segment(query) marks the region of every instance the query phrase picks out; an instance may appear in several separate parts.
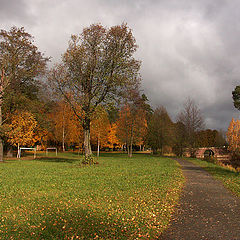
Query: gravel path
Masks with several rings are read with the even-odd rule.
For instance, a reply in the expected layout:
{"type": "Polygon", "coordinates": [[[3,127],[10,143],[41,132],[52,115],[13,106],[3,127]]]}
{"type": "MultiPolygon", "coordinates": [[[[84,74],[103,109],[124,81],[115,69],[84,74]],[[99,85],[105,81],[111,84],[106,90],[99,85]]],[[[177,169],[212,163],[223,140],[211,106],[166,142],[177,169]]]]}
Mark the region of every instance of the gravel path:
{"type": "Polygon", "coordinates": [[[162,235],[160,239],[165,240],[223,240],[240,240],[240,200],[224,187],[223,184],[216,180],[208,173],[206,171],[190,162],[183,160],[177,160],[182,167],[183,173],[186,179],[186,184],[181,197],[179,206],[168,230],[162,235]]]}

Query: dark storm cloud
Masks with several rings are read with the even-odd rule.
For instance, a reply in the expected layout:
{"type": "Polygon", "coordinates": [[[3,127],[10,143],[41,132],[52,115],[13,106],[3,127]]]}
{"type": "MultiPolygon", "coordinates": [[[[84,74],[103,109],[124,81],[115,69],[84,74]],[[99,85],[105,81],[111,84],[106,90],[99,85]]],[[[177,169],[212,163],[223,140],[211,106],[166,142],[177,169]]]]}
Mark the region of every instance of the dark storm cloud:
{"type": "Polygon", "coordinates": [[[26,23],[29,21],[34,21],[34,17],[33,19],[30,12],[30,10],[28,7],[28,6],[24,0],[0,0],[0,22],[3,22],[11,20],[12,24],[16,23],[17,25],[18,21],[21,21],[26,23]]]}
{"type": "Polygon", "coordinates": [[[162,0],[160,10],[157,8],[153,9],[159,13],[157,23],[153,24],[152,28],[154,39],[147,39],[153,43],[155,47],[148,47],[152,54],[145,55],[144,62],[147,62],[143,71],[144,81],[148,94],[155,105],[162,104],[167,107],[172,116],[175,116],[180,109],[181,104],[187,97],[191,97],[198,103],[206,118],[206,126],[213,128],[226,128],[232,117],[239,115],[233,106],[231,92],[237,83],[239,85],[239,78],[240,74],[238,65],[240,53],[238,49],[237,39],[239,39],[239,20],[238,7],[239,3],[236,1],[173,1],[163,2],[162,0]],[[153,87],[148,87],[151,81],[153,87]]]}
{"type": "Polygon", "coordinates": [[[239,12],[240,2],[236,0],[142,0],[135,1],[125,0],[121,1],[113,0],[95,0],[87,1],[71,0],[67,1],[61,0],[34,0],[6,1],[0,0],[0,27],[7,29],[13,25],[24,26],[35,38],[40,50],[53,57],[53,61],[57,61],[65,50],[71,34],[81,33],[82,28],[94,23],[102,23],[105,27],[126,22],[133,29],[133,33],[136,38],[139,48],[136,55],[142,62],[143,89],[147,94],[153,106],[164,105],[174,119],[181,108],[183,103],[188,97],[192,97],[198,104],[206,119],[206,126],[212,128],[222,128],[226,129],[232,117],[238,117],[238,112],[233,108],[231,92],[239,82],[240,70],[239,66],[240,58],[239,42],[240,34],[240,16],[239,12]]]}

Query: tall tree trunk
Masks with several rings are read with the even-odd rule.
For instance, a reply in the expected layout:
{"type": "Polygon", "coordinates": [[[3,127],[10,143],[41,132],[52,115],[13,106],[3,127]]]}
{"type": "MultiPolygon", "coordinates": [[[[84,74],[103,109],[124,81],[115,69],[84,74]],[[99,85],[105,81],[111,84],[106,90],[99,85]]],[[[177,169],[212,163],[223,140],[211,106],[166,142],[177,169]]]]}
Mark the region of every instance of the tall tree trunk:
{"type": "Polygon", "coordinates": [[[133,145],[131,140],[130,146],[129,157],[132,157],[132,145],[133,145]]]}
{"type": "Polygon", "coordinates": [[[62,149],[64,153],[65,150],[65,104],[64,107],[63,111],[62,126],[62,149]]]}
{"type": "MultiPolygon", "coordinates": [[[[3,162],[3,141],[1,136],[0,139],[0,162],[3,162]]],[[[2,96],[0,96],[1,97],[0,102],[0,126],[2,126],[2,96]]]]}
{"type": "Polygon", "coordinates": [[[97,157],[99,157],[100,147],[100,134],[98,134],[98,138],[97,145],[98,143],[97,150],[97,157]]]}
{"type": "Polygon", "coordinates": [[[63,126],[62,142],[62,147],[64,153],[65,150],[65,130],[63,126]]]}
{"type": "MultiPolygon", "coordinates": [[[[1,70],[0,88],[0,128],[2,125],[2,107],[3,101],[4,89],[5,83],[6,85],[8,81],[6,81],[5,75],[5,71],[3,67],[1,70]]],[[[0,138],[0,162],[1,162],[5,161],[3,159],[3,140],[1,135],[0,138]]]]}
{"type": "Polygon", "coordinates": [[[84,138],[84,148],[85,158],[87,158],[92,155],[92,153],[90,141],[90,118],[87,116],[85,116],[84,123],[83,122],[84,138]]]}
{"type": "Polygon", "coordinates": [[[129,157],[132,157],[133,141],[133,136],[132,134],[130,141],[130,146],[129,157]]]}
{"type": "Polygon", "coordinates": [[[92,155],[92,153],[90,141],[90,129],[84,129],[84,147],[85,157],[87,157],[91,155],[92,155]]]}
{"type": "Polygon", "coordinates": [[[130,146],[129,157],[132,157],[132,152],[133,138],[133,122],[131,128],[130,142],[130,146]]]}
{"type": "Polygon", "coordinates": [[[130,147],[128,143],[127,145],[127,151],[128,157],[130,154],[130,147]]]}
{"type": "Polygon", "coordinates": [[[152,148],[153,154],[157,154],[158,153],[157,148],[153,148],[153,150],[152,148]]]}
{"type": "Polygon", "coordinates": [[[21,159],[20,158],[20,144],[18,143],[17,158],[21,159]]]}

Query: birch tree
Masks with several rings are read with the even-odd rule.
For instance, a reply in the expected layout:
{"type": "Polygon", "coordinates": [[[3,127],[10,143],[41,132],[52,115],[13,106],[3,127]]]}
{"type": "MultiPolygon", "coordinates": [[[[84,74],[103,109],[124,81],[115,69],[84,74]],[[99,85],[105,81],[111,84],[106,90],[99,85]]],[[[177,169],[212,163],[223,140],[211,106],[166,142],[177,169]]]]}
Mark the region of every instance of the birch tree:
{"type": "Polygon", "coordinates": [[[97,157],[99,157],[100,149],[101,146],[106,145],[107,145],[108,137],[108,135],[110,131],[111,126],[108,118],[108,114],[104,108],[102,107],[98,107],[96,110],[91,122],[91,138],[93,142],[97,145],[97,157]]]}
{"type": "Polygon", "coordinates": [[[63,55],[61,64],[54,67],[50,73],[50,80],[66,99],[73,109],[76,115],[81,123],[84,130],[84,141],[85,159],[88,159],[92,154],[90,142],[90,129],[91,117],[98,105],[105,104],[117,99],[120,95],[126,92],[126,89],[136,85],[140,80],[139,72],[140,64],[134,57],[137,47],[136,42],[131,30],[124,24],[106,28],[99,24],[96,24],[84,29],[81,34],[72,36],[67,50],[63,55]],[[75,103],[81,105],[84,114],[81,117],[75,110],[75,103]]]}

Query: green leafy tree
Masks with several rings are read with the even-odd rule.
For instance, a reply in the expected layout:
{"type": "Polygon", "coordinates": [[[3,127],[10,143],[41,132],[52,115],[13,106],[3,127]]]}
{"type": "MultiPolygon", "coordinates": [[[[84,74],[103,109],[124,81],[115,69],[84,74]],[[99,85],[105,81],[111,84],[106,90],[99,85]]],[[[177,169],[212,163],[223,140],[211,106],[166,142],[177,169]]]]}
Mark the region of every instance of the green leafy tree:
{"type": "MultiPolygon", "coordinates": [[[[44,57],[43,57],[42,53],[38,51],[37,47],[33,43],[33,37],[22,28],[12,27],[9,31],[3,30],[0,31],[0,98],[0,126],[2,126],[4,116],[2,114],[2,108],[5,100],[9,98],[10,93],[15,96],[16,91],[29,92],[34,92],[36,88],[34,87],[38,77],[45,72],[46,64],[49,59],[44,57]]],[[[0,140],[0,161],[3,161],[3,140],[1,135],[0,140]]]]}
{"type": "Polygon", "coordinates": [[[235,108],[238,108],[236,109],[240,110],[240,86],[236,86],[235,90],[232,92],[232,95],[234,103],[235,108]]]}
{"type": "Polygon", "coordinates": [[[152,148],[154,153],[156,153],[160,149],[161,154],[163,154],[163,147],[168,145],[172,145],[174,140],[174,126],[166,110],[163,106],[156,108],[151,118],[148,123],[148,132],[147,137],[148,145],[152,148]]]}
{"type": "Polygon", "coordinates": [[[184,149],[187,145],[186,138],[187,140],[186,129],[185,131],[185,126],[182,122],[178,122],[174,124],[175,134],[173,150],[174,152],[177,156],[183,156],[184,149]]]}
{"type": "Polygon", "coordinates": [[[139,83],[140,79],[139,73],[140,63],[134,57],[137,47],[136,42],[131,30],[124,24],[112,27],[108,29],[99,24],[96,24],[82,30],[84,31],[81,34],[72,36],[67,50],[63,56],[61,64],[56,66],[50,73],[49,79],[64,96],[73,109],[83,127],[84,133],[84,147],[86,160],[92,154],[90,142],[90,129],[91,117],[98,105],[105,104],[117,100],[119,96],[123,95],[127,89],[139,83]],[[75,104],[81,105],[84,115],[79,115],[75,109],[75,104]]]}

